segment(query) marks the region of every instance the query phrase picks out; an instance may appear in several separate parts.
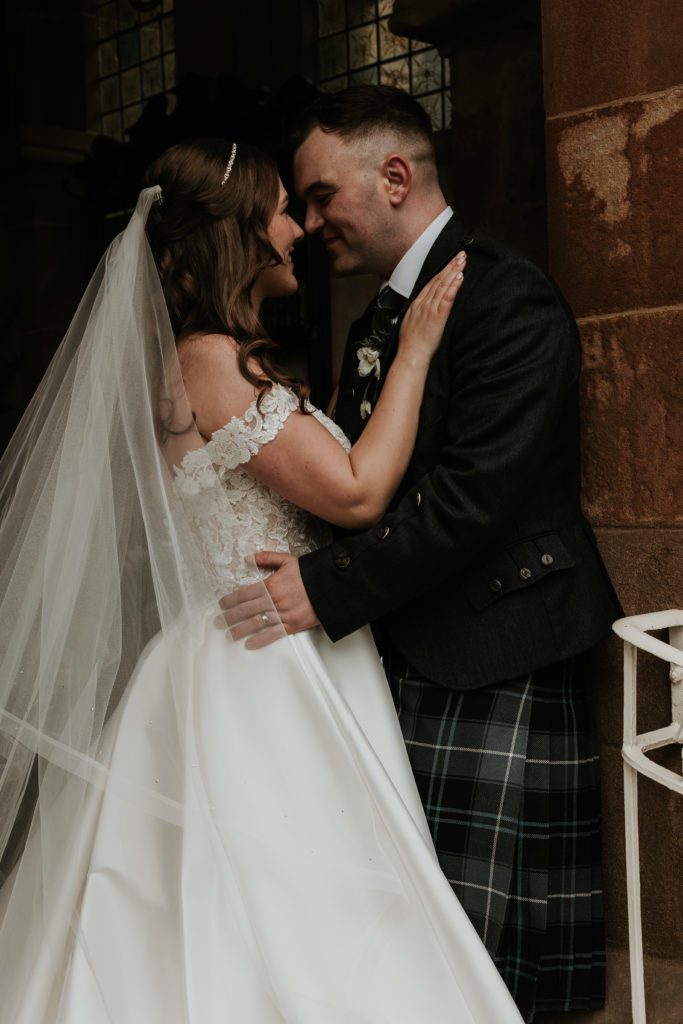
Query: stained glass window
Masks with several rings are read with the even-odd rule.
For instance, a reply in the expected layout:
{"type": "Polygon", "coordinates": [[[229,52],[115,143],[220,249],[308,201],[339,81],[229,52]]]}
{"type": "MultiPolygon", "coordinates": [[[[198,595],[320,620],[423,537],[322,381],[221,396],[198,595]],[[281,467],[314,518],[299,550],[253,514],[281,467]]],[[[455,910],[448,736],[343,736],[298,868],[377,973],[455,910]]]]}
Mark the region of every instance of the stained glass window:
{"type": "Polygon", "coordinates": [[[402,88],[415,96],[430,116],[435,131],[451,125],[451,115],[449,65],[430,44],[397,36],[389,29],[389,20],[393,7],[393,0],[318,0],[319,56],[319,86],[325,91],[334,92],[349,85],[382,83],[402,88]]]}
{"type": "Polygon", "coordinates": [[[174,0],[147,0],[134,6],[127,0],[93,0],[97,40],[98,102],[98,129],[104,134],[123,140],[127,129],[139,119],[145,102],[153,96],[168,92],[168,109],[174,109],[175,95],[169,92],[176,83],[174,28],[174,0]]]}

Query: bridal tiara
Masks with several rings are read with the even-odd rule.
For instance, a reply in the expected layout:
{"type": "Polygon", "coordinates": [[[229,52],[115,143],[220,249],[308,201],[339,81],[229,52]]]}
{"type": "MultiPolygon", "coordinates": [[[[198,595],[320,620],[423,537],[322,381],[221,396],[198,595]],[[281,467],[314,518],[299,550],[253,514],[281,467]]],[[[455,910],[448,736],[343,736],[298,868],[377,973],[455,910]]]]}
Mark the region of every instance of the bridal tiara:
{"type": "Polygon", "coordinates": [[[232,145],[231,153],[225,172],[221,181],[221,187],[225,185],[229,178],[232,170],[236,155],[237,149],[237,145],[234,141],[232,145]]]}
{"type": "MultiPolygon", "coordinates": [[[[237,151],[237,143],[233,141],[230,157],[226,167],[225,172],[221,181],[221,187],[225,185],[229,178],[232,171],[237,151]]],[[[155,193],[154,196],[154,200],[160,204],[163,203],[163,198],[162,191],[160,186],[154,186],[155,193]]]]}

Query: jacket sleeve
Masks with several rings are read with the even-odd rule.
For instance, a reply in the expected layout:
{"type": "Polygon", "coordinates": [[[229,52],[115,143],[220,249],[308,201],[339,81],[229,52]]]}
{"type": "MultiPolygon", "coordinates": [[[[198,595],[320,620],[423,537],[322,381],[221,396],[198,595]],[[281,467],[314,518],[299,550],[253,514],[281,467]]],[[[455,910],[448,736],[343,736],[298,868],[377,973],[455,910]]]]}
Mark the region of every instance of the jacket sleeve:
{"type": "Polygon", "coordinates": [[[480,277],[458,316],[453,316],[443,343],[448,346],[451,382],[445,442],[435,467],[412,487],[381,523],[364,532],[344,538],[301,559],[302,578],[312,604],[327,634],[335,640],[415,599],[461,569],[486,547],[511,517],[526,488],[548,453],[570,389],[579,374],[580,352],[574,319],[553,286],[540,270],[524,260],[500,260],[480,277]]]}

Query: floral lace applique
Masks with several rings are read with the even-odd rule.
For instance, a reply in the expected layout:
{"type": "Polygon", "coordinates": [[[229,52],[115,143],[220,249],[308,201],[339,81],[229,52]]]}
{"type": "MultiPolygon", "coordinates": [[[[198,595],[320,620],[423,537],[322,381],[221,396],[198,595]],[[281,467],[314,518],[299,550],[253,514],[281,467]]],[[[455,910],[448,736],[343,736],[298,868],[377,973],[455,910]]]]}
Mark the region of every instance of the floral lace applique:
{"type": "MultiPolygon", "coordinates": [[[[330,538],[330,528],[315,517],[280,496],[248,473],[243,467],[263,446],[275,438],[292,412],[300,407],[296,393],[276,383],[262,399],[260,410],[255,399],[241,417],[234,417],[214,434],[205,447],[185,454],[173,484],[190,519],[218,591],[261,579],[249,556],[262,549],[304,554],[328,542],[330,538]]],[[[350,443],[338,426],[307,402],[307,408],[346,450],[350,450],[350,443]]]]}

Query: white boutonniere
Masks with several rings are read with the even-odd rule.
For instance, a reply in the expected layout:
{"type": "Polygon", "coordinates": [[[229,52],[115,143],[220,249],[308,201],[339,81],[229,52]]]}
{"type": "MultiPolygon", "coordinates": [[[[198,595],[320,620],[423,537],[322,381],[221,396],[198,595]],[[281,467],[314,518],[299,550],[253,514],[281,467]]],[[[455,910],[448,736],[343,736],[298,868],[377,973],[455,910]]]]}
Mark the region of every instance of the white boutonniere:
{"type": "Polygon", "coordinates": [[[380,359],[380,354],[378,350],[369,346],[363,346],[357,350],[358,366],[358,372],[361,377],[366,377],[373,373],[377,379],[379,379],[381,370],[380,359]]]}
{"type": "Polygon", "coordinates": [[[372,411],[372,406],[370,401],[366,397],[361,401],[360,410],[360,416],[362,420],[364,420],[369,417],[372,411]]]}

